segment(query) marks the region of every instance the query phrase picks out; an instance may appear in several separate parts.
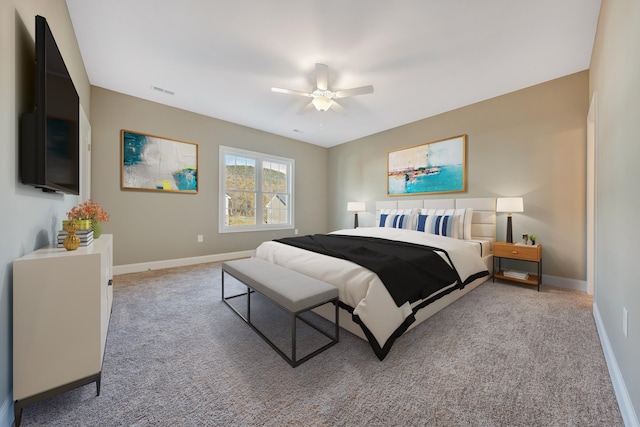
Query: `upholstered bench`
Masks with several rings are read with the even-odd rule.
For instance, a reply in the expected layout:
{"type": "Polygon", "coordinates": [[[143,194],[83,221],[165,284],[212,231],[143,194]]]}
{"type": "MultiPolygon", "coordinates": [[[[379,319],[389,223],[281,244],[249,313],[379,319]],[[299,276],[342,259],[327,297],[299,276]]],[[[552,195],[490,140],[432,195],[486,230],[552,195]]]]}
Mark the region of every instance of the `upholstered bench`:
{"type": "Polygon", "coordinates": [[[222,300],[248,324],[279,354],[293,367],[300,364],[330,347],[339,341],[338,304],[338,289],[334,286],[329,284],[258,258],[249,258],[223,262],[222,267],[222,300]],[[259,330],[251,321],[251,295],[254,291],[260,293],[289,313],[292,317],[292,341],[291,358],[286,354],[259,330]],[[328,337],[331,341],[300,359],[296,359],[296,324],[298,319],[302,321],[328,337]],[[328,303],[333,303],[335,307],[335,328],[333,336],[318,327],[299,315],[304,312],[328,303]],[[247,292],[229,296],[225,296],[225,273],[233,277],[247,286],[247,292]],[[247,313],[246,317],[230,304],[229,299],[247,295],[247,313]]]}

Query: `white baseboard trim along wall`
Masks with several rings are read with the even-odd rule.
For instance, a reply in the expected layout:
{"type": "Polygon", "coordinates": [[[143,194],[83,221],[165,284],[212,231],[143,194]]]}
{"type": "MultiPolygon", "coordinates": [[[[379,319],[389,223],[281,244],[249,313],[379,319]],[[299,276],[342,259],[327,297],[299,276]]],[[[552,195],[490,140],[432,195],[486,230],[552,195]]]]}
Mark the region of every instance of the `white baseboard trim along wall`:
{"type": "Polygon", "coordinates": [[[542,285],[548,285],[568,289],[584,292],[586,293],[588,289],[587,286],[587,282],[584,280],[580,280],[561,277],[542,274],[542,285]]]}
{"type": "Polygon", "coordinates": [[[143,263],[130,264],[115,266],[113,268],[114,275],[131,273],[154,270],[205,263],[216,262],[221,262],[234,259],[250,257],[255,254],[255,250],[250,250],[246,251],[242,251],[229,253],[217,254],[195,257],[147,262],[143,263]]]}
{"type": "Polygon", "coordinates": [[[597,304],[593,304],[593,313],[598,333],[605,357],[606,362],[624,423],[626,427],[640,427],[640,423],[634,409],[625,383],[619,368],[615,355],[612,350],[608,336],[598,309],[597,304]]]}

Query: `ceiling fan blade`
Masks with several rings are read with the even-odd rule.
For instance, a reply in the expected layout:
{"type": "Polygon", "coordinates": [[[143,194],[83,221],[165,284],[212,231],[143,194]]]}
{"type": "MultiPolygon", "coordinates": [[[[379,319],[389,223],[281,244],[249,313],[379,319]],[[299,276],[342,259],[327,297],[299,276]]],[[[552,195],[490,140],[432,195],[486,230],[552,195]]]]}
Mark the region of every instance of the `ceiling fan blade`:
{"type": "Polygon", "coordinates": [[[313,109],[314,108],[312,102],[309,102],[302,108],[296,113],[298,114],[302,114],[307,112],[308,111],[313,109]]]}
{"type": "Polygon", "coordinates": [[[336,98],[343,98],[353,96],[366,94],[373,93],[374,89],[372,85],[367,85],[369,86],[364,86],[356,88],[348,89],[344,90],[336,91],[336,98]]]}
{"type": "Polygon", "coordinates": [[[334,100],[332,100],[332,104],[331,104],[330,108],[338,112],[342,113],[346,111],[344,107],[343,107],[334,100]]]}
{"type": "Polygon", "coordinates": [[[272,86],[271,91],[279,93],[290,94],[308,97],[309,97],[313,96],[309,93],[300,91],[285,89],[273,87],[272,86]]]}
{"type": "Polygon", "coordinates": [[[328,66],[320,63],[316,63],[316,71],[317,85],[317,89],[322,90],[327,90],[328,86],[328,66]]]}

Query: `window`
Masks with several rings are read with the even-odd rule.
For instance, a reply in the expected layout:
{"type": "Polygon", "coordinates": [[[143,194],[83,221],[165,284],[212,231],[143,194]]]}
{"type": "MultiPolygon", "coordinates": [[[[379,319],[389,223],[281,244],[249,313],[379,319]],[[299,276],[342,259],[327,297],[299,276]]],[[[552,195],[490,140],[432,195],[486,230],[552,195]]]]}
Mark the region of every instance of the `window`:
{"type": "Polygon", "coordinates": [[[224,146],[220,146],[220,168],[219,232],[251,231],[273,229],[288,229],[293,228],[293,174],[294,160],[224,146]]]}

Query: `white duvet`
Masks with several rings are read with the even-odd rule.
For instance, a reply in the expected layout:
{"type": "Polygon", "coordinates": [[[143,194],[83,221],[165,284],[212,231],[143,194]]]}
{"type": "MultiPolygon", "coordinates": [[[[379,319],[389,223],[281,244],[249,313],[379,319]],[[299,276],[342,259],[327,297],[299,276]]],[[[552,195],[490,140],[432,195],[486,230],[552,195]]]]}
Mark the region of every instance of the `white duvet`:
{"type": "MultiPolygon", "coordinates": [[[[412,305],[408,303],[398,307],[384,285],[375,273],[350,261],[316,253],[273,241],[263,242],[257,249],[255,256],[334,285],[338,288],[340,301],[354,308],[354,312],[374,336],[379,346],[383,347],[392,335],[412,313],[412,305]]],[[[426,245],[444,249],[449,255],[463,283],[469,276],[486,270],[486,266],[479,255],[475,244],[461,240],[404,229],[373,227],[339,230],[329,234],[352,235],[374,237],[426,245]]],[[[453,283],[439,293],[457,284],[453,283]]],[[[420,304],[418,300],[413,306],[420,304]]]]}

